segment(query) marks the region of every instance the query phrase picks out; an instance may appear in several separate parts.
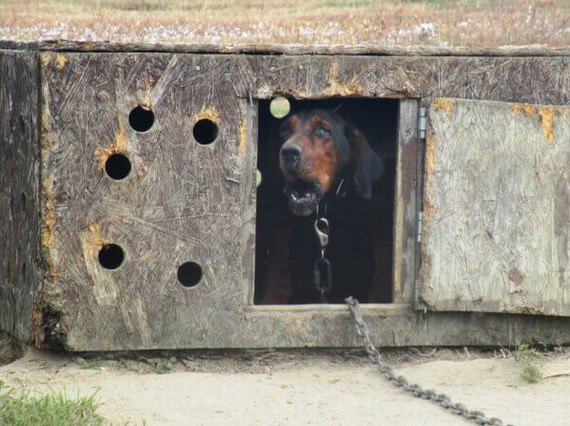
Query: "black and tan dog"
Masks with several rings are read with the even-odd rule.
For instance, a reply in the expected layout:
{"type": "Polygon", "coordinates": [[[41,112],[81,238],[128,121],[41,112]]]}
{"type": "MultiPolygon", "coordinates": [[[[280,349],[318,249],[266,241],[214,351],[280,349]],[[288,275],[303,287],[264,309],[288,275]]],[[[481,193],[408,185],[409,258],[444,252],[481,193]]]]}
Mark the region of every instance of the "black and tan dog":
{"type": "MultiPolygon", "coordinates": [[[[297,303],[292,298],[295,289],[290,276],[290,260],[291,232],[293,223],[313,215],[319,207],[327,210],[327,217],[340,218],[332,221],[332,245],[335,241],[334,233],[350,235],[351,221],[357,224],[368,221],[370,229],[353,237],[365,240],[362,245],[369,248],[374,258],[379,249],[374,247],[373,237],[376,213],[374,187],[385,171],[384,162],[372,149],[363,133],[346,122],[335,111],[315,110],[299,111],[282,120],[277,131],[279,140],[272,146],[278,147],[279,179],[282,189],[274,185],[273,190],[282,190],[288,207],[272,206],[271,210],[278,216],[275,236],[269,243],[269,267],[259,304],[297,303]],[[353,211],[356,205],[356,217],[347,217],[349,210],[353,211]]],[[[337,300],[349,295],[353,289],[340,287],[350,287],[350,274],[342,280],[333,280],[337,300]]],[[[374,300],[378,285],[377,270],[369,285],[365,299],[374,300]]],[[[342,249],[334,246],[330,248],[338,254],[338,259],[332,259],[333,267],[341,268],[343,256],[342,249]]],[[[305,303],[316,302],[318,297],[316,290],[312,289],[313,293],[303,299],[305,303]]],[[[302,257],[313,257],[310,250],[302,257]]],[[[372,258],[370,263],[379,264],[372,258]]],[[[312,217],[306,223],[312,223],[312,217]]],[[[307,259],[308,263],[315,259],[307,259]]]]}

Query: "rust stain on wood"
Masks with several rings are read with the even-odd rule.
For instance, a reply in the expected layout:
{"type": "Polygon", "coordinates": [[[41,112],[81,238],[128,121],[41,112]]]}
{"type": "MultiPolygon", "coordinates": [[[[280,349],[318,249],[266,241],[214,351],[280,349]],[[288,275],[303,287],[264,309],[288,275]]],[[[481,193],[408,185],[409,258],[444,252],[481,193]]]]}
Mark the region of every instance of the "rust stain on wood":
{"type": "Polygon", "coordinates": [[[40,144],[42,149],[47,150],[51,146],[51,142],[49,137],[50,135],[50,129],[49,118],[47,112],[47,105],[45,99],[46,98],[42,98],[41,113],[41,118],[40,116],[41,123],[41,127],[40,144]]]}
{"type": "Polygon", "coordinates": [[[105,245],[105,241],[101,233],[101,230],[99,225],[92,222],[89,222],[88,228],[82,233],[82,240],[84,248],[88,255],[93,259],[97,259],[100,249],[105,245]]]}
{"type": "Polygon", "coordinates": [[[57,53],[52,52],[41,55],[41,61],[43,66],[47,66],[54,62],[56,69],[63,69],[68,62],[68,57],[62,53],[57,53]]]}
{"type": "Polygon", "coordinates": [[[393,93],[397,96],[408,97],[415,92],[415,90],[411,82],[409,81],[405,81],[399,88],[393,89],[393,93]]]}
{"type": "Polygon", "coordinates": [[[110,146],[104,147],[100,147],[96,148],[95,152],[95,156],[98,162],[98,167],[100,171],[104,170],[107,159],[112,155],[118,153],[123,153],[127,150],[128,142],[124,124],[123,119],[120,115],[118,118],[119,128],[117,133],[115,137],[110,146]]]}
{"type": "Polygon", "coordinates": [[[54,234],[55,214],[53,208],[54,207],[46,206],[44,213],[42,233],[42,245],[45,247],[49,247],[52,243],[54,238],[54,234]]]}
{"type": "Polygon", "coordinates": [[[139,102],[140,106],[145,109],[150,110],[153,108],[152,91],[155,82],[151,75],[145,84],[144,95],[143,99],[139,102]]]}
{"type": "Polygon", "coordinates": [[[431,176],[433,175],[435,168],[435,136],[433,131],[430,127],[426,140],[425,162],[426,187],[429,187],[431,183],[431,176]]]}
{"type": "Polygon", "coordinates": [[[327,88],[325,90],[325,95],[330,96],[336,95],[337,96],[348,96],[361,95],[363,92],[363,87],[354,81],[352,81],[345,83],[339,81],[338,62],[333,62],[329,69],[329,80],[327,88]]]}
{"type": "Polygon", "coordinates": [[[537,106],[521,103],[517,103],[512,106],[513,115],[518,115],[524,113],[528,117],[533,117],[537,112],[541,120],[543,135],[548,144],[554,143],[554,136],[553,131],[556,112],[556,108],[551,106],[537,106]]]}
{"type": "Polygon", "coordinates": [[[451,113],[455,100],[453,99],[444,98],[440,98],[433,101],[433,106],[434,110],[441,111],[448,113],[451,113]]]}
{"type": "Polygon", "coordinates": [[[45,336],[43,329],[43,313],[41,309],[37,309],[32,312],[32,317],[31,321],[32,325],[31,329],[31,333],[35,348],[41,349],[45,336]]]}
{"type": "Polygon", "coordinates": [[[57,54],[56,57],[56,67],[59,69],[63,69],[67,63],[68,62],[68,58],[65,55],[61,54],[57,54]]]}
{"type": "Polygon", "coordinates": [[[436,212],[437,210],[436,206],[428,199],[426,199],[424,203],[424,207],[423,211],[426,216],[428,216],[436,212]]]}
{"type": "Polygon", "coordinates": [[[201,110],[196,114],[195,115],[193,121],[195,122],[203,119],[207,119],[210,120],[215,123],[218,124],[220,123],[219,113],[215,107],[206,107],[206,105],[203,105],[201,110]]]}
{"type": "Polygon", "coordinates": [[[41,60],[42,66],[48,66],[53,58],[55,58],[56,54],[52,52],[48,52],[50,53],[43,53],[41,56],[41,60]]]}
{"type": "Polygon", "coordinates": [[[118,119],[119,127],[119,131],[116,136],[115,141],[115,145],[117,152],[122,152],[126,151],[128,143],[127,139],[124,125],[123,120],[121,116],[119,116],[118,119]]]}
{"type": "Polygon", "coordinates": [[[146,88],[138,93],[137,96],[127,100],[125,103],[128,109],[133,109],[137,107],[140,107],[146,110],[152,110],[153,103],[150,91],[146,88]]]}
{"type": "Polygon", "coordinates": [[[425,178],[425,195],[423,205],[423,209],[424,217],[422,227],[423,225],[423,231],[426,235],[429,234],[429,230],[431,225],[431,217],[437,210],[431,199],[433,180],[433,174],[435,170],[435,137],[433,129],[430,126],[426,139],[424,174],[425,178]]]}
{"type": "Polygon", "coordinates": [[[43,247],[48,247],[52,244],[54,237],[55,214],[55,210],[53,204],[54,196],[52,192],[51,183],[48,181],[44,181],[42,187],[42,196],[44,203],[43,221],[42,226],[41,239],[43,247]]]}
{"type": "Polygon", "coordinates": [[[246,152],[247,144],[247,124],[245,120],[243,120],[240,126],[239,131],[239,152],[241,156],[245,156],[246,152]]]}
{"type": "Polygon", "coordinates": [[[515,103],[512,108],[513,114],[515,116],[520,114],[523,113],[527,116],[531,116],[536,112],[536,108],[535,106],[524,103],[515,103]]]}
{"type": "Polygon", "coordinates": [[[542,106],[537,109],[541,118],[543,134],[547,142],[551,144],[554,143],[554,134],[553,136],[554,121],[556,113],[556,109],[553,107],[542,106]]]}
{"type": "MultiPolygon", "coordinates": [[[[437,211],[436,207],[426,194],[426,198],[424,199],[423,206],[422,232],[423,235],[429,236],[431,232],[431,227],[433,222],[433,218],[437,211]]],[[[429,257],[425,251],[422,255],[422,259],[426,259],[429,257]]],[[[428,262],[425,267],[429,269],[428,262]]]]}

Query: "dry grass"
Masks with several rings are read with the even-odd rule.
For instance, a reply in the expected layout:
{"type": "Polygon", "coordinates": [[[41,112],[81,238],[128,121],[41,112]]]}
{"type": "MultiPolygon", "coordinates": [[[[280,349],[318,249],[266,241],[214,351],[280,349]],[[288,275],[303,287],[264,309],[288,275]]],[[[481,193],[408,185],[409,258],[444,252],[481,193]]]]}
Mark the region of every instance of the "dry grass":
{"type": "Polygon", "coordinates": [[[0,39],[35,40],[71,39],[75,40],[129,42],[174,42],[255,44],[262,43],[353,44],[371,43],[383,46],[403,45],[472,46],[494,47],[504,45],[542,44],[552,46],[570,46],[570,0],[526,0],[516,1],[494,0],[425,0],[421,1],[355,0],[200,0],[97,0],[89,2],[75,2],[69,0],[24,1],[0,0],[0,39]]]}

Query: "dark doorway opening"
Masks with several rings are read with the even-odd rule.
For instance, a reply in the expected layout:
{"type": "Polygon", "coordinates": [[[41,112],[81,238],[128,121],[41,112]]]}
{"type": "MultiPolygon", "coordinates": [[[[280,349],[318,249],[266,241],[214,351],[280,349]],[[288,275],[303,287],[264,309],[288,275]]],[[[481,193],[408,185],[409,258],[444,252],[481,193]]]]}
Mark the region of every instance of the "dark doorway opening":
{"type": "MultiPolygon", "coordinates": [[[[352,126],[358,128],[366,137],[371,147],[383,159],[385,171],[381,179],[375,184],[373,200],[363,200],[349,190],[346,196],[333,196],[327,204],[326,216],[330,223],[330,241],[326,254],[332,265],[332,288],[328,296],[328,303],[343,303],[345,297],[352,295],[364,303],[393,303],[394,193],[396,170],[399,101],[395,99],[334,98],[322,100],[291,100],[291,115],[300,110],[325,109],[334,111],[352,126]]],[[[283,190],[284,181],[279,166],[280,139],[278,135],[280,121],[270,114],[269,101],[261,100],[258,104],[258,170],[262,174],[257,194],[256,239],[255,304],[303,304],[319,302],[319,294],[314,285],[313,264],[321,254],[314,230],[315,213],[308,217],[295,216],[288,209],[283,190]],[[278,303],[267,299],[269,286],[285,289],[287,294],[278,303]]]]}

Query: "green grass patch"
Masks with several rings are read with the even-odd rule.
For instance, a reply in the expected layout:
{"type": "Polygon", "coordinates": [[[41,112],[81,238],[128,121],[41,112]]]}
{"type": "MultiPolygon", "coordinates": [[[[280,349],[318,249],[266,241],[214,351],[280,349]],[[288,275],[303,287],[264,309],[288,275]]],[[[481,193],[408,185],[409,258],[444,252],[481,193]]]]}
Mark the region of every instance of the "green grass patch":
{"type": "Polygon", "coordinates": [[[80,366],[80,369],[93,370],[100,370],[102,366],[103,362],[104,361],[97,359],[99,360],[94,360],[86,363],[80,366]]]}
{"type": "Polygon", "coordinates": [[[526,344],[520,343],[513,352],[513,356],[517,362],[530,363],[535,360],[538,355],[538,350],[530,344],[526,344]]]}
{"type": "Polygon", "coordinates": [[[530,383],[535,383],[539,382],[542,378],[542,374],[539,368],[535,365],[531,364],[526,364],[523,368],[520,374],[520,376],[525,382],[530,383]]]}
{"type": "Polygon", "coordinates": [[[539,352],[535,346],[528,344],[519,344],[513,354],[514,359],[522,365],[522,369],[520,373],[521,379],[528,383],[536,383],[543,379],[542,374],[538,366],[534,365],[539,352]]]}
{"type": "Polygon", "coordinates": [[[171,371],[173,368],[175,364],[176,360],[175,358],[169,358],[167,359],[162,359],[155,362],[154,361],[153,368],[155,373],[160,374],[164,374],[171,371]]]}
{"type": "Polygon", "coordinates": [[[16,395],[12,391],[0,395],[0,425],[19,426],[91,426],[104,424],[104,419],[96,412],[98,405],[95,400],[95,394],[80,398],[69,398],[64,392],[54,393],[39,397],[31,397],[25,394],[16,395]]]}

